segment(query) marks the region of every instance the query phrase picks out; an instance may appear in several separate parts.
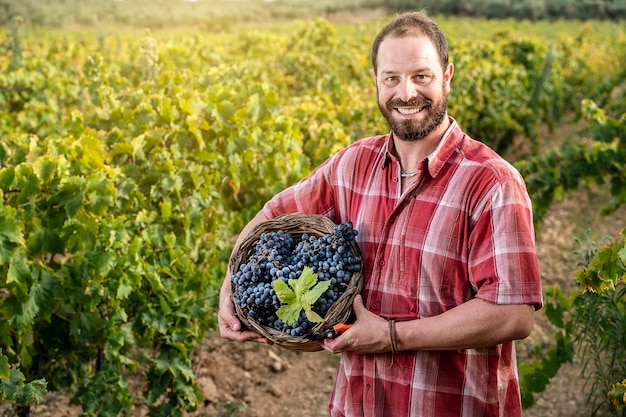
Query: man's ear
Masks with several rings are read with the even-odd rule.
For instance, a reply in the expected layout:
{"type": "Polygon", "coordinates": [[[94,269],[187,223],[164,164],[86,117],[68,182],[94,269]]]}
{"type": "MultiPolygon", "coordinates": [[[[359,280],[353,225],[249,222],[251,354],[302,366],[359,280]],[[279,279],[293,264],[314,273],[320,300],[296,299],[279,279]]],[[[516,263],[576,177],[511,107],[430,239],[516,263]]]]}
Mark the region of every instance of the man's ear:
{"type": "Polygon", "coordinates": [[[376,75],[376,71],[373,69],[372,68],[370,72],[372,77],[372,78],[375,84],[376,84],[376,79],[377,81],[376,75]]]}
{"type": "Polygon", "coordinates": [[[449,63],[444,74],[444,86],[447,93],[449,93],[451,88],[451,82],[453,77],[454,71],[454,67],[453,63],[449,63]]]}

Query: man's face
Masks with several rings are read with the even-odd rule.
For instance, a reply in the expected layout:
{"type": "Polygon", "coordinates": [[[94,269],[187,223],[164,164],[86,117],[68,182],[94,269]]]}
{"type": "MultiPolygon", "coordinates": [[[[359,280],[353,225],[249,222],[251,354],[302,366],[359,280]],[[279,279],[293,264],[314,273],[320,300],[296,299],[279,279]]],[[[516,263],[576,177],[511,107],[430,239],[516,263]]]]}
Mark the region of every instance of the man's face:
{"type": "Polygon", "coordinates": [[[447,113],[447,98],[453,73],[453,67],[450,63],[444,73],[442,69],[437,51],[431,41],[424,37],[405,37],[401,38],[386,38],[381,43],[378,52],[376,73],[371,72],[376,82],[379,108],[397,138],[406,141],[413,141],[425,138],[432,134],[443,134],[436,129],[441,125],[447,113]]]}

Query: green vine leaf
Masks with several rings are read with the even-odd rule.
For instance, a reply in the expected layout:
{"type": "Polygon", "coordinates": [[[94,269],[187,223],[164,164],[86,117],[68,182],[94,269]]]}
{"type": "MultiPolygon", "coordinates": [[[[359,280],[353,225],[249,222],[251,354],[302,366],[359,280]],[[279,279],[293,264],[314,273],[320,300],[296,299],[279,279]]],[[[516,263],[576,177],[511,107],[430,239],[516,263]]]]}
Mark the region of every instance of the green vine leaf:
{"type": "Polygon", "coordinates": [[[15,402],[19,406],[25,406],[35,402],[40,403],[47,392],[47,384],[45,380],[41,379],[34,380],[30,382],[25,382],[25,378],[22,372],[17,369],[11,369],[6,376],[6,359],[4,355],[0,355],[0,365],[2,365],[2,377],[0,377],[0,399],[7,399],[15,402]]]}
{"type": "Polygon", "coordinates": [[[284,322],[290,325],[297,321],[301,311],[304,310],[308,320],[315,323],[319,323],[325,320],[312,310],[312,306],[319,298],[330,286],[330,281],[324,281],[318,282],[318,275],[309,267],[305,266],[302,273],[298,279],[288,279],[289,285],[281,280],[274,281],[273,286],[279,299],[284,304],[277,310],[277,316],[284,322]]]}
{"type": "Polygon", "coordinates": [[[0,380],[5,379],[9,379],[10,375],[10,365],[6,356],[3,355],[1,351],[0,352],[0,380]]]}

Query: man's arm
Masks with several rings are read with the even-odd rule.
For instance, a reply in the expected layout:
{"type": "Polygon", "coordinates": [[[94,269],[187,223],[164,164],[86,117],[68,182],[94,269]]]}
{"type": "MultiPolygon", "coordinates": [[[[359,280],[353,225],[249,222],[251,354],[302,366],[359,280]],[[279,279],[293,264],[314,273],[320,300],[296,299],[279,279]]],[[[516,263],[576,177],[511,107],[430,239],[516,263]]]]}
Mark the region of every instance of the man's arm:
{"type": "Polygon", "coordinates": [[[479,348],[494,346],[501,343],[528,337],[532,331],[534,324],[534,307],[530,305],[516,304],[499,305],[476,298],[463,303],[440,315],[409,322],[403,322],[397,323],[398,345],[399,350],[449,350],[479,348]]]}
{"type": "MultiPolygon", "coordinates": [[[[256,332],[247,330],[242,330],[242,326],[240,321],[236,315],[235,307],[230,297],[231,291],[231,280],[230,265],[228,267],[220,292],[219,301],[218,324],[221,337],[229,340],[241,342],[248,341],[255,341],[257,342],[271,344],[269,340],[256,332]]],[[[234,248],[238,247],[255,226],[268,219],[260,210],[256,215],[244,228],[237,239],[234,248]]]]}
{"type": "MultiPolygon", "coordinates": [[[[399,351],[418,350],[451,350],[479,348],[497,345],[504,342],[525,338],[531,333],[534,323],[534,305],[498,305],[478,299],[472,299],[442,314],[431,317],[396,323],[397,345],[399,351]]],[[[323,347],[334,353],[349,351],[360,353],[378,353],[391,351],[391,340],[389,322],[383,318],[367,310],[363,304],[361,297],[357,296],[353,305],[357,319],[350,329],[337,339],[324,341],[323,347]]]]}

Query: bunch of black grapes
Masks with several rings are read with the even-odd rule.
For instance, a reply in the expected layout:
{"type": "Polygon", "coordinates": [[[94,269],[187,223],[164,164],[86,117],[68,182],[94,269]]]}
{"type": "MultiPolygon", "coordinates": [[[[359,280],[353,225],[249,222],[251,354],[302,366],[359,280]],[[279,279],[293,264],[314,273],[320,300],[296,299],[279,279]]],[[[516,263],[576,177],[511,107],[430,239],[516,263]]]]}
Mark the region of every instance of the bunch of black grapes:
{"type": "Polygon", "coordinates": [[[293,336],[304,337],[314,324],[308,321],[303,310],[296,322],[289,325],[275,315],[281,304],[273,287],[274,280],[281,280],[287,283],[289,279],[298,279],[307,265],[318,275],[318,281],[330,281],[330,285],[311,308],[323,318],[331,306],[345,291],[354,273],[361,270],[362,261],[359,255],[353,253],[350,245],[358,233],[350,221],[335,226],[332,232],[322,236],[303,234],[298,242],[289,234],[281,230],[262,233],[256,245],[255,251],[231,278],[235,286],[234,299],[239,306],[248,311],[248,316],[256,322],[293,336]]]}

